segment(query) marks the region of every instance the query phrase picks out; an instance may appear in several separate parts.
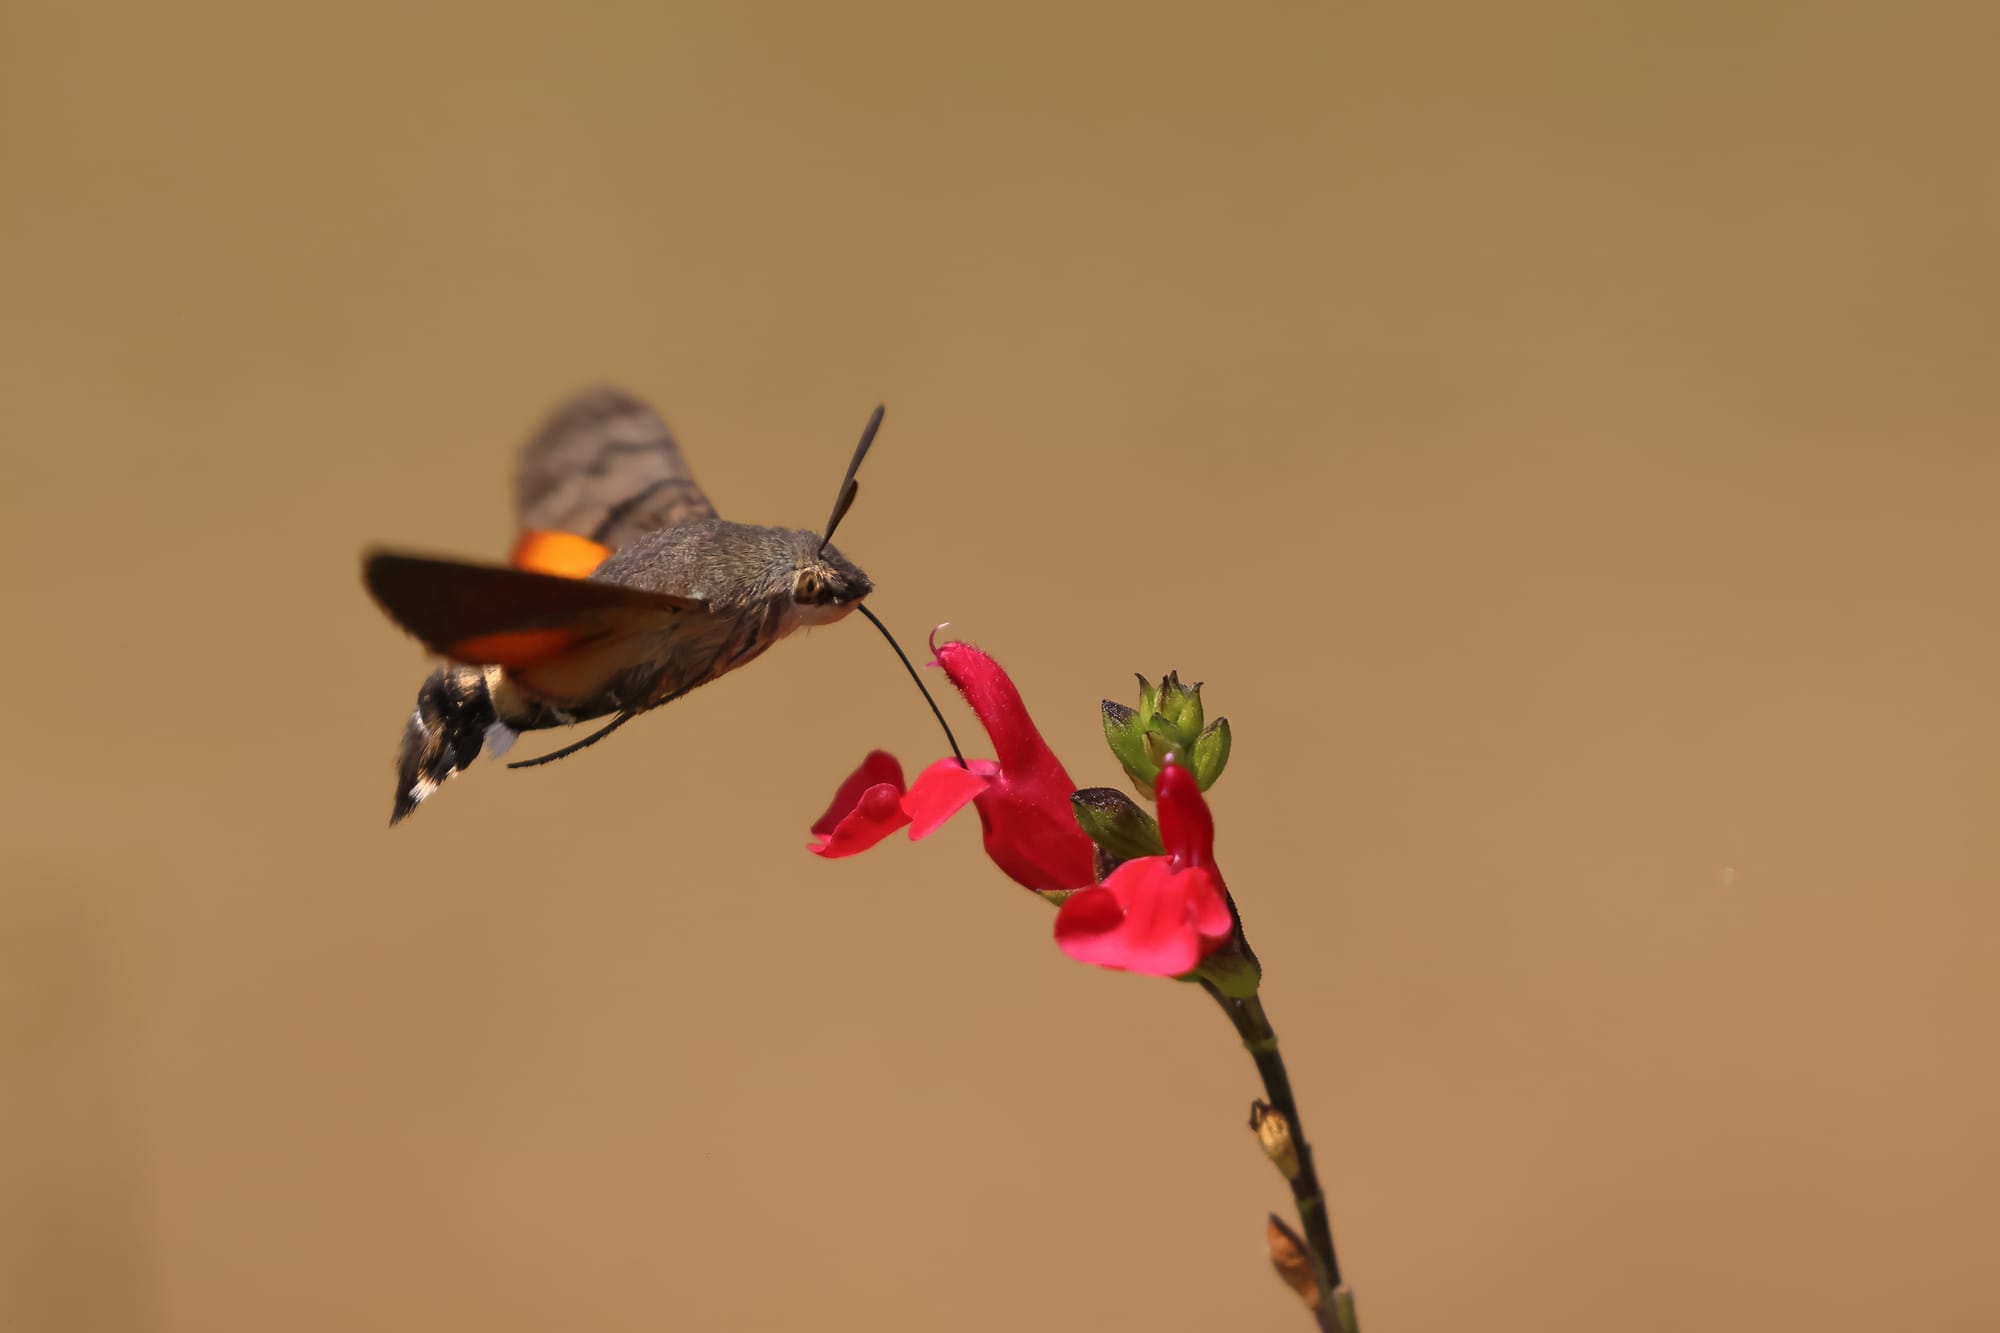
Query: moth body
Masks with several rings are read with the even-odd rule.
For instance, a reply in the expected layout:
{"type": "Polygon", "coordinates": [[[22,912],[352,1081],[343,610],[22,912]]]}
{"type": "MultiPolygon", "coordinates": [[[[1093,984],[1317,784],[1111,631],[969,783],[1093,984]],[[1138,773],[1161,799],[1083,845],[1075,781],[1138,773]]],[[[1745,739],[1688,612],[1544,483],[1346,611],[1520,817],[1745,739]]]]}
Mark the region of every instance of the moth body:
{"type": "MultiPolygon", "coordinates": [[[[679,697],[749,662],[796,629],[841,620],[873,590],[869,578],[818,533],[726,521],[716,517],[663,424],[643,405],[614,389],[587,391],[559,409],[525,451],[519,489],[524,533],[556,532],[572,548],[612,550],[585,578],[379,552],[365,563],[366,584],[390,615],[448,661],[423,682],[398,752],[394,824],[485,750],[499,755],[522,733],[612,716],[615,724],[679,697]]],[[[854,489],[851,465],[833,521],[851,504],[854,489]]],[[[873,421],[854,464],[872,439],[873,421]]]]}

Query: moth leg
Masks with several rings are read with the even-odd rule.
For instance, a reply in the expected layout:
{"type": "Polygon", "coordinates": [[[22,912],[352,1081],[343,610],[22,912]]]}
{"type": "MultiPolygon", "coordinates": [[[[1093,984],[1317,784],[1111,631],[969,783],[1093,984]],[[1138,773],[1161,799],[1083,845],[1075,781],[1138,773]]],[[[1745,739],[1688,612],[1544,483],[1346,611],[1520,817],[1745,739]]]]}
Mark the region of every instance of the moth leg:
{"type": "Polygon", "coordinates": [[[537,757],[508,764],[509,769],[536,767],[566,757],[597,742],[640,714],[674,701],[714,676],[723,654],[718,653],[694,679],[692,683],[674,691],[654,702],[626,709],[615,716],[611,722],[583,739],[554,751],[537,757]]]}
{"type": "Polygon", "coordinates": [[[588,747],[611,733],[631,719],[639,715],[640,710],[620,712],[611,722],[583,739],[554,751],[526,760],[512,762],[507,765],[510,769],[528,768],[543,765],[562,758],[588,747]]]}

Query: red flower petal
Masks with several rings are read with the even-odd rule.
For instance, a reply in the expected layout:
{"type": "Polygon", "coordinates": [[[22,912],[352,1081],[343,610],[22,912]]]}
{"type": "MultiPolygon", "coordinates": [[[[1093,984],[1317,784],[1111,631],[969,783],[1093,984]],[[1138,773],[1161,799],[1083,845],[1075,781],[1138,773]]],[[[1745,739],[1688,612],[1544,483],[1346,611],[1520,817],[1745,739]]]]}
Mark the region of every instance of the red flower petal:
{"type": "Polygon", "coordinates": [[[1091,940],[1112,934],[1124,923],[1125,910],[1114,893],[1099,885],[1073,892],[1059,908],[1055,929],[1058,944],[1074,956],[1082,956],[1071,948],[1072,943],[1083,949],[1092,949],[1091,940]]]}
{"type": "Polygon", "coordinates": [[[901,764],[886,751],[871,751],[854,773],[843,782],[824,815],[811,828],[817,840],[809,849],[827,858],[848,856],[866,850],[911,821],[903,806],[904,785],[901,764]]]}
{"type": "Polygon", "coordinates": [[[884,783],[892,784],[899,792],[905,787],[900,761],[886,751],[876,750],[870,752],[852,774],[843,781],[824,814],[810,828],[814,835],[823,836],[831,832],[840,821],[855,810],[863,793],[869,788],[884,783]]]}
{"type": "Polygon", "coordinates": [[[969,768],[960,766],[956,759],[945,759],[932,764],[923,771],[903,799],[903,807],[911,821],[910,838],[915,841],[930,835],[950,817],[986,790],[999,766],[989,761],[971,761],[969,768]]]}
{"type": "Polygon", "coordinates": [[[1066,806],[1075,787],[1040,734],[1012,680],[994,659],[969,643],[954,641],[935,646],[937,661],[967,701],[992,740],[1000,768],[1012,784],[1052,789],[1059,787],[1061,803],[1066,806]]]}
{"type": "Polygon", "coordinates": [[[1076,892],[1061,906],[1054,928],[1057,945],[1072,958],[1112,969],[1162,976],[1179,976],[1193,970],[1204,956],[1223,946],[1234,928],[1214,875],[1203,867],[1176,868],[1166,856],[1139,858],[1122,864],[1101,886],[1076,892]]]}
{"type": "Polygon", "coordinates": [[[1213,867],[1214,823],[1199,786],[1191,770],[1180,764],[1170,764],[1162,768],[1155,785],[1162,841],[1166,854],[1179,865],[1213,867]]]}
{"type": "Polygon", "coordinates": [[[987,853],[999,868],[1018,883],[1037,892],[1081,889],[1093,885],[1095,878],[1094,846],[1075,821],[1067,790],[1055,801],[1052,792],[1022,791],[1004,771],[991,788],[974,802],[981,819],[987,853]]]}
{"type": "Polygon", "coordinates": [[[1191,924],[1203,941],[1202,953],[1204,957],[1220,948],[1236,932],[1236,922],[1229,906],[1226,888],[1219,874],[1209,871],[1212,882],[1208,893],[1196,895],[1193,905],[1191,924]]]}
{"type": "Polygon", "coordinates": [[[995,659],[970,644],[956,641],[932,645],[938,662],[971,706],[993,742],[998,759],[993,783],[974,801],[982,822],[985,847],[997,866],[1017,882],[1037,891],[1076,890],[1094,883],[1094,847],[1074,820],[1069,800],[1076,786],[1038,731],[1016,687],[995,659]]]}

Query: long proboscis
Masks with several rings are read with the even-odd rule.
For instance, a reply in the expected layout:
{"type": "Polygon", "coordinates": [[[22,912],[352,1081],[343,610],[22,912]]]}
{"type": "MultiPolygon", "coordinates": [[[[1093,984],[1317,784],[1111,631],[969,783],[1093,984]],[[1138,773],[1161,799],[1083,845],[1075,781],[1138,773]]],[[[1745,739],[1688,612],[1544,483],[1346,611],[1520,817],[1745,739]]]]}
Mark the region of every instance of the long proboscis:
{"type": "Polygon", "coordinates": [[[838,493],[835,504],[824,531],[819,551],[823,553],[837,527],[853,504],[858,492],[857,473],[876,436],[885,414],[885,405],[878,404],[870,417],[851,460],[838,493]]]}
{"type": "Polygon", "coordinates": [[[968,767],[951,730],[934,698],[928,690],[910,659],[888,628],[865,604],[857,603],[856,607],[878,630],[892,647],[929,705],[938,723],[943,730],[953,754],[962,769],[968,767]]]}

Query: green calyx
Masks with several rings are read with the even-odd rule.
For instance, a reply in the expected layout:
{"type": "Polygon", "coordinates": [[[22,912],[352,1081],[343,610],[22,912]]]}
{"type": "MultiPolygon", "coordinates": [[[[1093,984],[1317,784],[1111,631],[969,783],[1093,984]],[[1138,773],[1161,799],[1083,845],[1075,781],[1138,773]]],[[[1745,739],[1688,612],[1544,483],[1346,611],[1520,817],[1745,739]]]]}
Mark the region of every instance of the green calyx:
{"type": "Polygon", "coordinates": [[[1071,797],[1073,813],[1079,826],[1106,857],[1114,864],[1137,858],[1163,854],[1164,849],[1157,820],[1121,791],[1101,787],[1078,790],[1071,797]]]}
{"type": "Polygon", "coordinates": [[[1107,741],[1115,757],[1141,793],[1149,799],[1153,796],[1153,783],[1159,773],[1159,765],[1150,758],[1146,743],[1145,724],[1136,710],[1110,700],[1104,700],[1101,705],[1102,720],[1107,741]]]}
{"type": "Polygon", "coordinates": [[[1197,738],[1190,755],[1190,764],[1199,786],[1205,791],[1219,778],[1227,765],[1231,748],[1231,735],[1227,718],[1218,718],[1201,732],[1197,738]]]}
{"type": "Polygon", "coordinates": [[[1151,799],[1160,769],[1170,758],[1189,767],[1204,791],[1222,774],[1232,745],[1226,718],[1206,725],[1199,684],[1183,685],[1172,671],[1156,686],[1140,674],[1140,699],[1137,709],[1108,700],[1102,702],[1102,719],[1108,744],[1139,792],[1151,799]]]}
{"type": "Polygon", "coordinates": [[[1235,999],[1250,999],[1257,995],[1261,981],[1261,965],[1242,943],[1239,931],[1239,937],[1220,951],[1205,958],[1190,976],[1207,982],[1223,995],[1235,999]]]}

